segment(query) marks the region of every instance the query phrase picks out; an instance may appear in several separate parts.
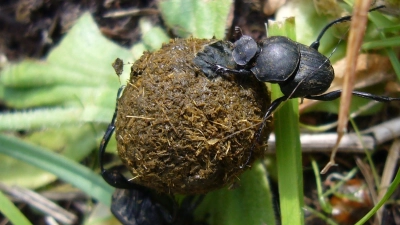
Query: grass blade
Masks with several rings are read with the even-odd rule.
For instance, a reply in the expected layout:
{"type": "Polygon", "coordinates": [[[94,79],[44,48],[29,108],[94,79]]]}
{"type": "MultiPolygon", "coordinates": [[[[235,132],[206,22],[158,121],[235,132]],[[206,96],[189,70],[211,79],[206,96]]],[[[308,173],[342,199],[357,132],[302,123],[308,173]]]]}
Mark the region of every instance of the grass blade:
{"type": "Polygon", "coordinates": [[[30,225],[32,224],[21,212],[4,194],[0,191],[0,211],[3,215],[9,219],[12,224],[25,225],[30,225]]]}
{"type": "MultiPolygon", "coordinates": [[[[302,157],[300,141],[298,102],[297,98],[283,102],[283,106],[274,113],[274,120],[276,140],[276,147],[279,191],[280,197],[280,204],[282,225],[297,224],[299,225],[304,224],[304,217],[303,208],[304,204],[303,197],[303,185],[302,162],[302,157]]],[[[271,36],[278,35],[282,35],[287,36],[293,40],[296,40],[294,31],[295,23],[293,18],[286,20],[284,25],[272,24],[269,28],[268,32],[271,36]]],[[[278,85],[272,85],[272,99],[278,98],[281,93],[278,85]]]]}
{"type": "Polygon", "coordinates": [[[113,190],[101,177],[100,175],[96,174],[89,169],[79,164],[60,155],[50,152],[43,148],[25,143],[18,139],[10,136],[0,135],[0,143],[3,143],[0,147],[0,153],[7,155],[30,164],[52,173],[59,177],[61,179],[75,186],[93,198],[109,206],[111,203],[111,197],[113,190]]]}
{"type": "Polygon", "coordinates": [[[360,221],[355,224],[357,225],[361,225],[366,223],[388,200],[393,193],[397,190],[400,184],[400,169],[398,169],[397,173],[395,178],[387,190],[386,194],[383,197],[370,211],[368,214],[363,217],[360,221]]]}

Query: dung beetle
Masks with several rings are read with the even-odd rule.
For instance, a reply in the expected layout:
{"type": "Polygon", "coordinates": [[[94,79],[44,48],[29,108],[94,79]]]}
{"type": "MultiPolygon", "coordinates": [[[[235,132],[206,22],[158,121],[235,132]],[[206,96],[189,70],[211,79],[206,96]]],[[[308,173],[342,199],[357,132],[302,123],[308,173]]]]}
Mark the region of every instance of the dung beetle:
{"type": "Polygon", "coordinates": [[[120,168],[116,166],[105,170],[103,159],[107,145],[115,129],[115,123],[118,107],[118,99],[122,92],[125,86],[121,86],[118,91],[115,110],[111,121],[101,142],[99,150],[99,159],[102,178],[110,185],[116,188],[112,197],[111,211],[120,222],[125,225],[167,225],[200,224],[194,222],[193,211],[202,200],[204,196],[186,196],[179,206],[173,195],[157,193],[153,190],[144,186],[131,182],[120,172],[120,168]]]}
{"type": "MultiPolygon", "coordinates": [[[[314,42],[309,46],[293,41],[286,37],[280,36],[271,36],[257,43],[255,40],[248,36],[242,35],[239,29],[237,29],[241,36],[233,45],[232,57],[237,65],[235,70],[219,65],[214,65],[215,74],[227,76],[229,74],[244,76],[249,76],[254,75],[259,81],[279,84],[283,96],[273,101],[264,116],[260,127],[258,131],[255,135],[255,141],[249,152],[248,160],[249,159],[256,144],[259,140],[266,121],[282,102],[294,98],[302,98],[325,101],[335,100],[341,96],[342,90],[338,90],[323,94],[330,86],[334,78],[334,71],[329,59],[325,56],[318,52],[321,38],[328,29],[335,24],[352,20],[350,15],[336,19],[324,27],[314,42]]],[[[373,95],[365,92],[353,91],[352,94],[356,96],[381,102],[399,101],[400,98],[395,98],[373,95]]],[[[379,6],[369,10],[369,12],[380,9],[386,6],[379,6]]],[[[247,165],[246,162],[242,167],[247,165]]]]}
{"type": "Polygon", "coordinates": [[[249,68],[239,70],[238,73],[242,74],[253,74],[260,82],[278,83],[283,94],[292,98],[303,97],[307,95],[315,95],[320,94],[328,89],[334,77],[334,72],[328,58],[321,54],[315,49],[293,41],[287,37],[279,36],[273,36],[261,41],[257,44],[255,40],[243,34],[234,44],[234,48],[232,54],[234,61],[240,66],[244,66],[249,68]],[[315,71],[311,75],[309,71],[315,71]],[[255,62],[248,66],[251,61],[255,62]]]}
{"type": "Polygon", "coordinates": [[[157,193],[153,190],[142,186],[136,189],[116,189],[112,197],[111,211],[114,215],[122,224],[127,225],[178,225],[201,224],[199,223],[194,223],[192,213],[197,206],[202,200],[204,196],[188,196],[184,198],[180,206],[179,207],[172,196],[157,193]]]}

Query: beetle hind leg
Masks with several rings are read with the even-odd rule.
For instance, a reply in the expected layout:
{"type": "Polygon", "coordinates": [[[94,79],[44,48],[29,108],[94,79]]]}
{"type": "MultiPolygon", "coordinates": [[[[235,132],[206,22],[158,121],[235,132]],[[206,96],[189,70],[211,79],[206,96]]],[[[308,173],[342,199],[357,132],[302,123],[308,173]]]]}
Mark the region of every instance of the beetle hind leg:
{"type": "MultiPolygon", "coordinates": [[[[369,93],[356,91],[353,91],[352,94],[356,96],[381,102],[400,101],[400,98],[395,98],[391,97],[374,95],[369,93]]],[[[338,91],[334,91],[320,95],[314,96],[305,96],[304,98],[308,99],[324,101],[329,101],[334,100],[340,97],[342,92],[342,90],[336,90],[338,91]]]]}
{"type": "Polygon", "coordinates": [[[251,159],[253,151],[257,144],[261,142],[261,138],[263,129],[265,128],[266,122],[269,117],[271,117],[272,113],[278,108],[280,104],[290,98],[287,96],[282,96],[282,97],[275,99],[271,104],[262,119],[261,124],[258,130],[255,134],[254,138],[253,143],[249,151],[249,154],[247,159],[245,163],[239,167],[242,168],[243,168],[248,165],[251,159]]]}

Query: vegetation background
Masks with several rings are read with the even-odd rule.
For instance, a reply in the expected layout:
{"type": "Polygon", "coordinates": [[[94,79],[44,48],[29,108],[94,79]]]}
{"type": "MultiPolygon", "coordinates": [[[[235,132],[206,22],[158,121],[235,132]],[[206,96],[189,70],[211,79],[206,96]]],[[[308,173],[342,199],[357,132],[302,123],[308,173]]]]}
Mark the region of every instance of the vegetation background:
{"type": "MultiPolygon", "coordinates": [[[[299,0],[295,1],[169,0],[156,1],[92,0],[78,1],[27,0],[11,1],[0,1],[0,131],[0,198],[1,224],[118,224],[109,211],[113,189],[105,183],[99,175],[97,156],[98,145],[113,114],[117,89],[127,80],[129,73],[128,65],[119,80],[110,64],[118,57],[127,62],[134,62],[145,51],[155,51],[171,38],[185,38],[189,37],[226,39],[234,42],[234,27],[239,26],[245,34],[259,41],[267,36],[265,24],[269,18],[279,21],[295,16],[282,24],[270,22],[268,35],[286,35],[307,46],[312,43],[324,25],[334,19],[351,13],[353,2],[299,0]]],[[[399,131],[395,129],[388,135],[375,131],[385,121],[397,128],[400,104],[396,102],[385,104],[373,104],[369,101],[353,98],[351,112],[357,116],[347,128],[357,134],[362,147],[345,146],[337,156],[338,167],[332,168],[328,174],[320,176],[319,171],[328,161],[331,148],[329,135],[333,134],[339,106],[338,101],[319,103],[305,101],[300,106],[300,117],[297,111],[297,99],[279,109],[283,122],[275,121],[276,141],[283,140],[290,146],[277,146],[275,158],[273,141],[271,142],[269,154],[239,178],[235,188],[219,190],[208,194],[195,212],[197,220],[214,224],[353,224],[366,215],[373,206],[386,203],[384,210],[372,209],[375,216],[368,223],[400,224],[399,189],[399,131]],[[309,146],[304,138],[304,133],[323,138],[319,142],[312,138],[309,146]],[[357,131],[374,128],[372,142],[368,142],[368,135],[357,131]]],[[[369,24],[358,60],[356,87],[378,94],[399,97],[400,64],[398,59],[399,33],[399,1],[377,1],[376,4],[385,4],[391,10],[369,13],[369,24]]],[[[337,77],[332,85],[332,89],[340,89],[343,83],[343,60],[346,50],[346,37],[348,24],[334,26],[322,39],[320,51],[331,58],[337,77]]],[[[116,154],[116,143],[113,137],[108,147],[109,166],[120,164],[116,154]]],[[[271,87],[273,96],[280,92],[271,87]]]]}

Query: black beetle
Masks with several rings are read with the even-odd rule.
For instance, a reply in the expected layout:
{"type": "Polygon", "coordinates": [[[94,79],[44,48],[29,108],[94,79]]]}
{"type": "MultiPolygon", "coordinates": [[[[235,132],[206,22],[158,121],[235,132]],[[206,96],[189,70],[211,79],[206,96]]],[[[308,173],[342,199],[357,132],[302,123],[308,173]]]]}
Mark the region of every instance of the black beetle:
{"type": "MultiPolygon", "coordinates": [[[[286,37],[280,36],[274,36],[266,38],[258,43],[249,36],[243,35],[234,43],[232,55],[233,59],[237,65],[237,69],[231,69],[221,65],[213,65],[215,70],[214,74],[223,75],[231,74],[245,76],[254,75],[259,81],[279,84],[283,96],[273,101],[264,116],[259,130],[255,135],[255,141],[249,152],[249,159],[255,146],[259,142],[261,131],[265,125],[265,121],[269,118],[274,110],[283,102],[289,99],[296,98],[302,98],[325,101],[330,101],[340,97],[342,90],[335,91],[323,94],[330,86],[334,77],[334,71],[329,59],[325,56],[318,52],[320,40],[324,34],[332,25],[351,20],[351,16],[346,16],[335,20],[326,25],[320,33],[316,40],[309,46],[293,41],[286,37]]],[[[400,99],[383,96],[378,96],[363,92],[353,91],[353,95],[381,102],[387,102],[400,99]]],[[[369,12],[383,8],[384,6],[379,6],[369,10],[369,12]]],[[[240,34],[240,29],[237,28],[240,34]]],[[[212,75],[208,78],[213,78],[212,75]]]]}
{"type": "Polygon", "coordinates": [[[104,180],[110,185],[116,188],[112,197],[111,211],[120,222],[125,225],[157,225],[204,224],[202,223],[195,223],[192,213],[197,206],[202,200],[204,196],[186,196],[179,207],[173,195],[161,194],[141,185],[131,182],[120,172],[120,168],[117,166],[107,169],[104,168],[103,158],[105,153],[106,147],[115,129],[115,123],[118,107],[118,99],[125,86],[121,86],[118,91],[115,110],[111,121],[101,142],[99,150],[99,158],[101,173],[104,180]]]}
{"type": "Polygon", "coordinates": [[[125,225],[167,225],[174,224],[178,225],[201,224],[199,223],[194,223],[192,213],[197,206],[202,200],[204,196],[186,196],[179,207],[173,197],[168,195],[155,193],[155,191],[145,187],[139,187],[136,189],[116,189],[112,197],[112,202],[111,211],[120,222],[125,225]]]}

